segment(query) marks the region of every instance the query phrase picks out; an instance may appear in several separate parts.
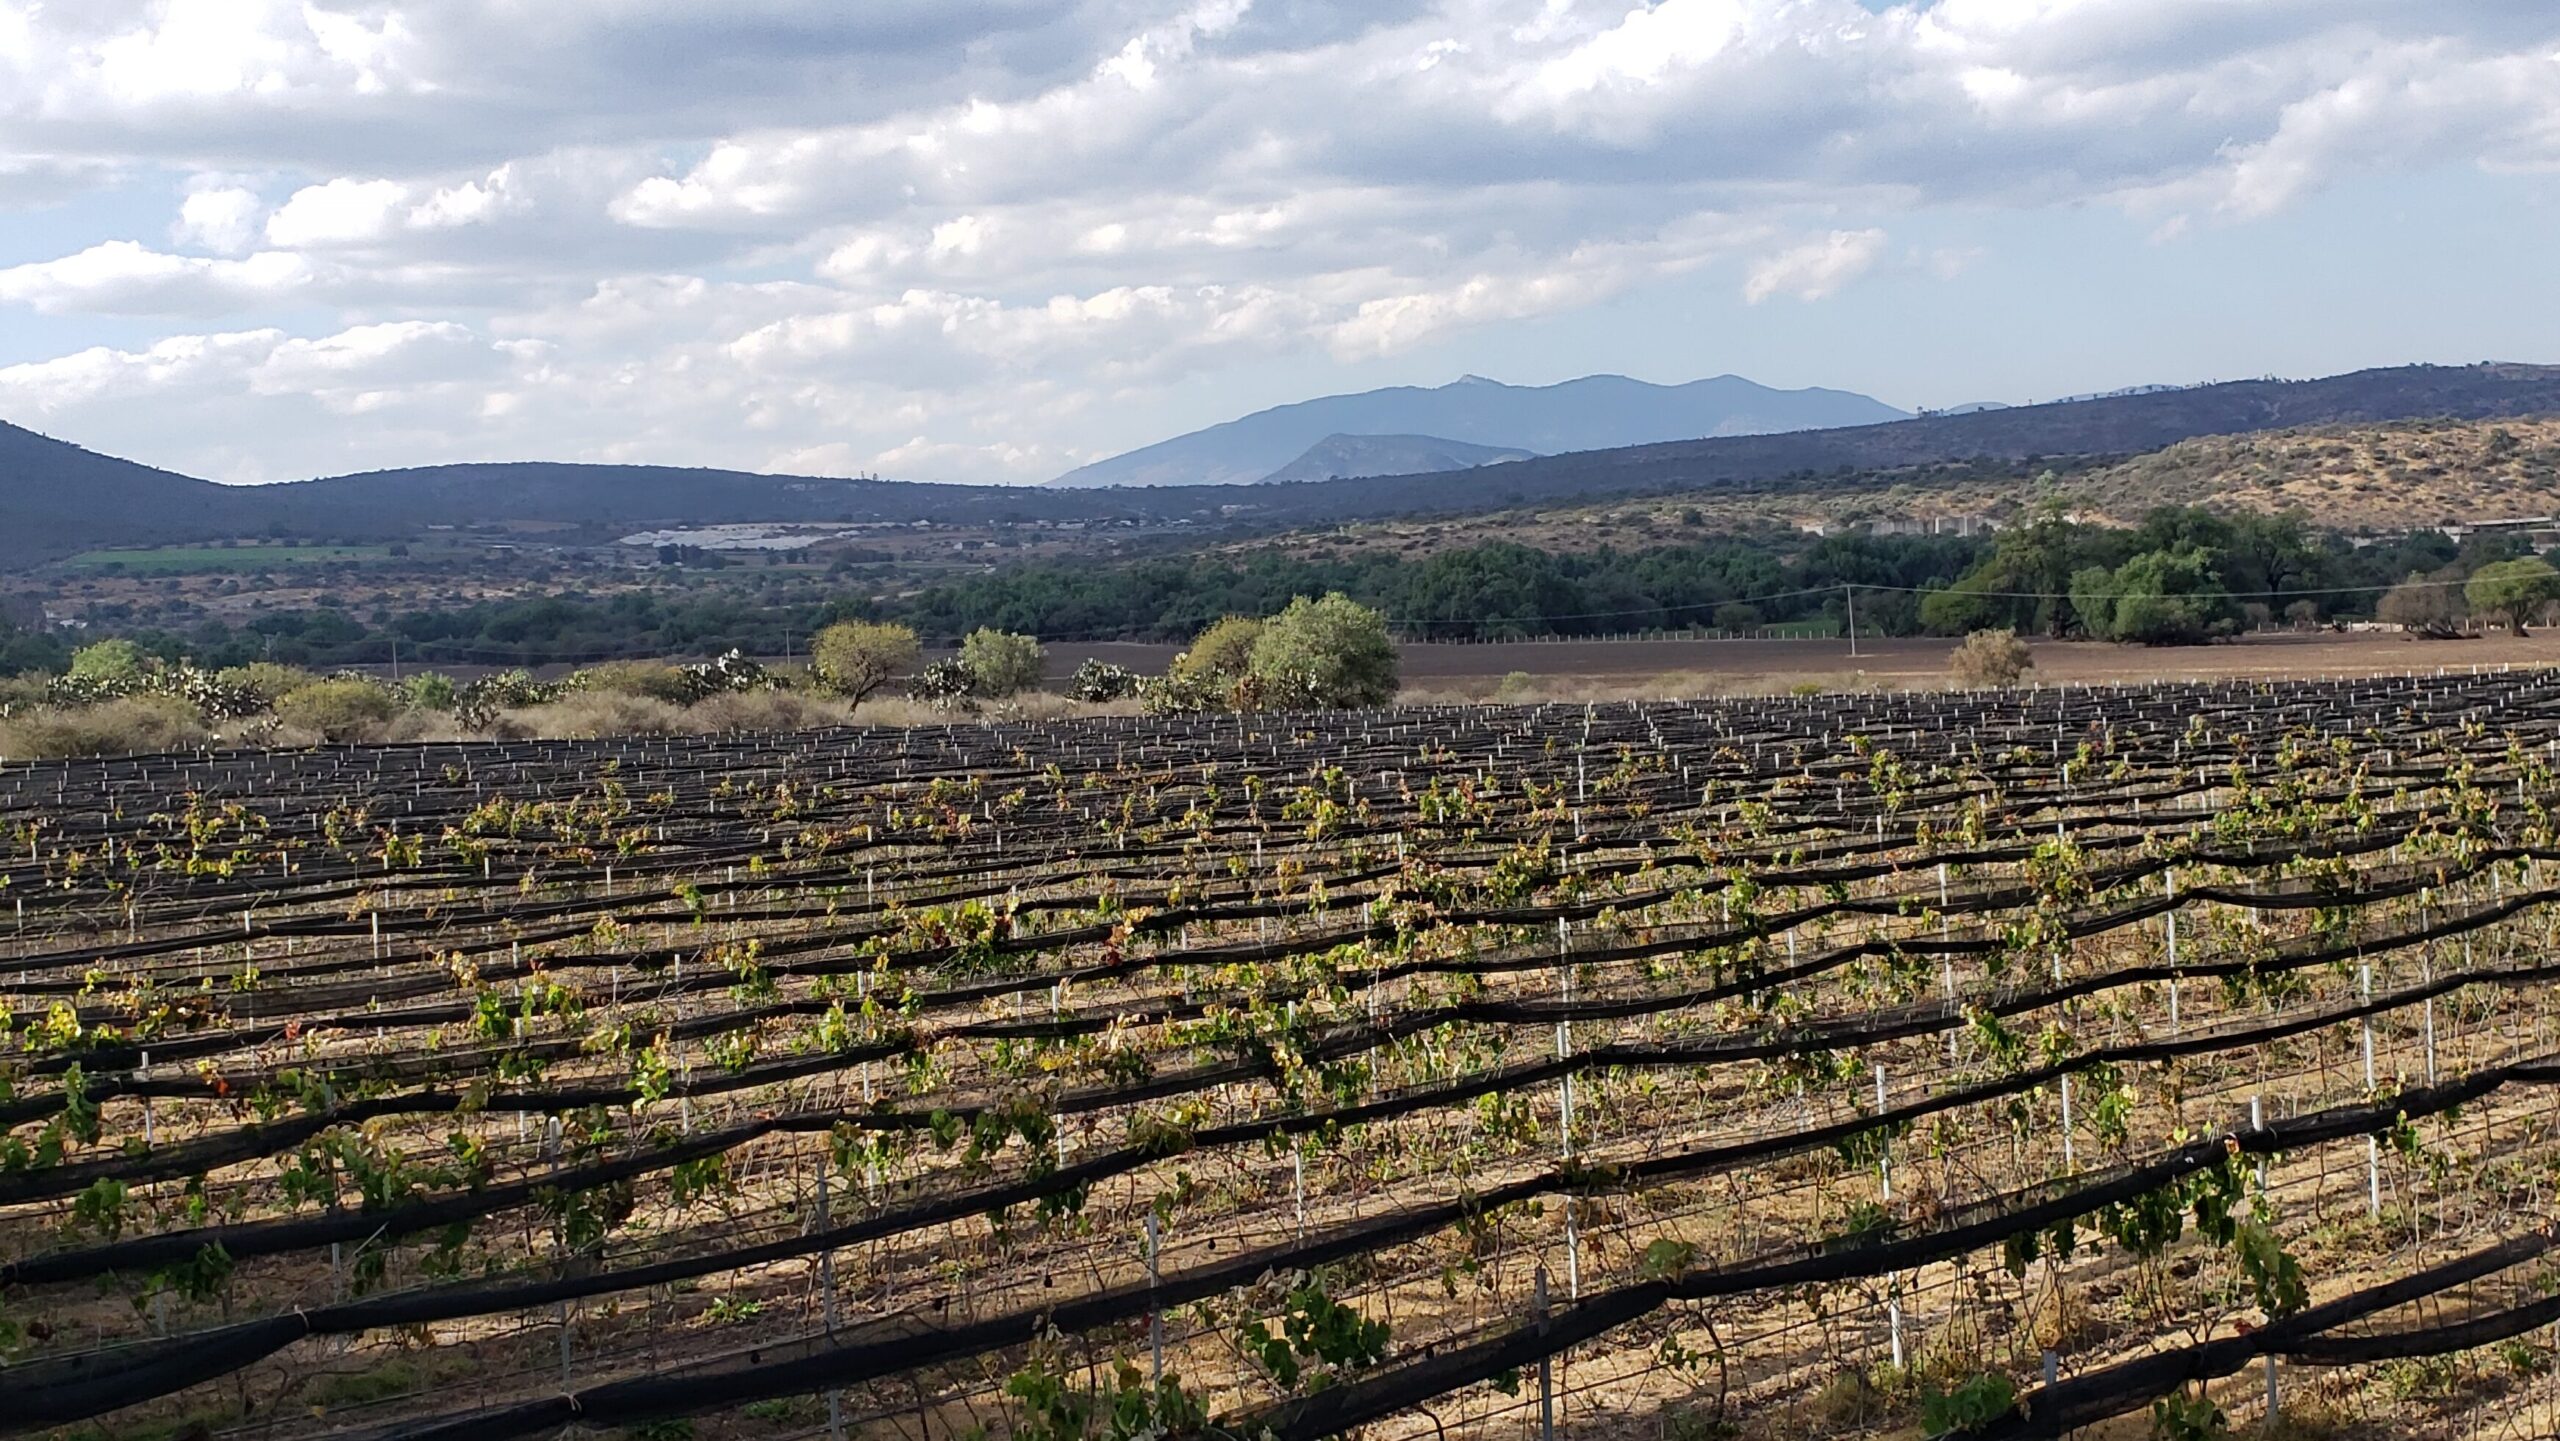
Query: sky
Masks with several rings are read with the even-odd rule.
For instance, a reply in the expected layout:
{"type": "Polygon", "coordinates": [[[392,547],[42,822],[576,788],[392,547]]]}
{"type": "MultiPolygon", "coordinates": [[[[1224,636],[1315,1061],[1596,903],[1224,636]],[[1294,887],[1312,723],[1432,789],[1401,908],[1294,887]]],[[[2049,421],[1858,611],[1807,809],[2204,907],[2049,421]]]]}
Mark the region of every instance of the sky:
{"type": "Polygon", "coordinates": [[[1528,385],[1606,371],[1669,383],[1718,374],[1863,391],[1905,408],[2404,363],[2560,359],[2560,2],[2533,0],[757,0],[0,0],[0,419],[185,473],[241,483],[472,459],[590,460],[971,482],[1027,482],[1272,403],[1474,373],[1528,385]]]}

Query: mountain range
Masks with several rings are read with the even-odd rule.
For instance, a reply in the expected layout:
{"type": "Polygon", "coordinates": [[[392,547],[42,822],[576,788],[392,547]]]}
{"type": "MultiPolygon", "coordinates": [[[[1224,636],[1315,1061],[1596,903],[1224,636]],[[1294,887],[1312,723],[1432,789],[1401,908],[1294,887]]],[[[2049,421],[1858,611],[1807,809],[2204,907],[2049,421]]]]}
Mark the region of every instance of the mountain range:
{"type": "Polygon", "coordinates": [[[1521,387],[1472,376],[1436,388],[1396,387],[1326,397],[1270,408],[1074,469],[1049,483],[1061,487],[1243,484],[1276,478],[1312,448],[1334,437],[1403,437],[1546,454],[1607,449],[1658,442],[1860,425],[1905,418],[1906,413],[1865,395],[1828,389],[1778,390],[1730,374],[1668,387],[1614,375],[1594,375],[1545,386],[1521,387]]]}
{"type": "MultiPolygon", "coordinates": [[[[1262,486],[1223,484],[1118,488],[961,486],[645,466],[536,463],[449,465],[263,486],[225,486],[107,456],[0,422],[0,567],[21,567],[99,547],[174,543],[274,533],[356,540],[398,539],[437,525],[545,522],[597,540],[642,528],[764,521],[1137,524],[1283,528],[1392,516],[1461,514],[1606,496],[1660,494],[1973,460],[2136,456],[2191,438],[2333,423],[2560,415],[2560,366],[2484,364],[2373,369],[2308,381],[2242,381],[1786,433],[1726,436],[1523,458],[1486,468],[1262,486]]],[[[1336,432],[1325,431],[1273,463],[1286,467],[1336,432]]]]}

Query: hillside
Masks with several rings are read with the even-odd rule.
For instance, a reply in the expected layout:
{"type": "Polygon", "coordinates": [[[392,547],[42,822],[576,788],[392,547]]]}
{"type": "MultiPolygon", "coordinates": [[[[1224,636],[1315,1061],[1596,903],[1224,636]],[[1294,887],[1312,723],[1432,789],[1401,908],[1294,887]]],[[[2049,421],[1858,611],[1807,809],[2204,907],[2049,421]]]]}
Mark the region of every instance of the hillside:
{"type": "Polygon", "coordinates": [[[1074,488],[1245,483],[1263,480],[1311,447],[1334,435],[1416,435],[1544,454],[1605,449],[1664,441],[1793,431],[1896,420],[1905,413],[1865,396],[1833,389],[1778,390],[1730,375],[1666,387],[1619,376],[1592,376],[1541,387],[1512,386],[1473,376],[1437,388],[1399,387],[1326,397],[1264,410],[1079,468],[1049,483],[1074,488]]]}
{"type": "Polygon", "coordinates": [[[2023,510],[2047,484],[2080,519],[2132,525],[2162,505],[2301,514],[2323,529],[2353,534],[2396,534],[2450,523],[2560,515],[2560,417],[2317,426],[2195,439],[2113,463],[1972,461],[1711,487],[1652,496],[1454,516],[1387,520],[1296,532],[1275,542],[1301,556],[1387,550],[1416,556],[1506,539],[1560,553],[1676,542],[1768,528],[1836,532],[1873,528],[1960,527],[1967,519],[2002,521],[2023,510]]]}
{"type": "Polygon", "coordinates": [[[15,426],[0,422],[0,567],[18,567],[91,545],[150,543],[224,533],[243,524],[246,514],[234,490],[101,454],[15,426]]]}
{"type": "Polygon", "coordinates": [[[1532,458],[1532,453],[1521,449],[1480,445],[1421,435],[1336,435],[1319,442],[1287,465],[1261,478],[1266,483],[1292,483],[1387,475],[1437,473],[1532,458]]]}
{"type": "Polygon", "coordinates": [[[2126,519],[2164,503],[2303,512],[2334,528],[2367,531],[2409,530],[2454,522],[2560,514],[2560,417],[2493,421],[2413,421],[2374,426],[2322,426],[2184,441],[2074,478],[2064,489],[2077,508],[2126,519]]]}
{"type": "MultiPolygon", "coordinates": [[[[1785,434],[1735,436],[1522,459],[1493,468],[1282,485],[1131,488],[969,487],[640,466],[517,464],[438,466],[264,487],[225,487],[118,460],[0,423],[0,564],[18,568],[90,548],[286,532],[338,539],[390,539],[436,525],[565,527],[608,538],[615,530],[767,520],[1133,525],[1260,532],[1399,518],[1440,518],[1655,497],[1831,488],[1885,514],[1898,504],[1891,489],[1944,466],[2008,474],[2065,460],[2068,469],[2148,455],[2198,438],[2303,429],[2560,417],[2560,367],[2494,365],[2378,369],[2311,381],[2250,381],[1785,434]]],[[[2307,508],[2348,503],[2430,524],[2443,512],[2497,501],[2499,485],[2534,485],[2549,446],[2541,427],[2508,425],[2518,447],[2472,489],[2454,483],[2474,470],[2419,425],[2351,465],[2315,450],[2338,440],[2288,442],[2280,490],[2307,508]]],[[[2264,487],[2236,462],[2225,481],[2211,458],[2251,456],[2272,467],[2277,452],[2205,447],[2115,476],[2124,495],[2208,495],[2224,486],[2264,487]]]]}
{"type": "Polygon", "coordinates": [[[683,467],[554,463],[448,465],[365,473],[246,490],[262,513],[298,530],[341,535],[392,534],[459,520],[486,520],[618,530],[655,525],[696,525],[755,521],[946,522],[1130,519],[1166,514],[1166,506],[1145,496],[1071,497],[1036,487],[990,487],[758,473],[683,467]]]}

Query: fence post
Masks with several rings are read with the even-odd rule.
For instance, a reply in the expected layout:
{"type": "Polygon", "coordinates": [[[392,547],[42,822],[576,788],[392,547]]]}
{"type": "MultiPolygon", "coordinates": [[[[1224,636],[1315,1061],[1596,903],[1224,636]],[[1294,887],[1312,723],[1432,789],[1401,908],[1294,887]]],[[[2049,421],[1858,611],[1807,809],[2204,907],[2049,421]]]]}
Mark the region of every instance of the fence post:
{"type": "MultiPolygon", "coordinates": [[[[1888,1203],[1892,1200],[1890,1168],[1890,1137],[1880,1124],[1877,1130],[1878,1161],[1882,1201],[1888,1203]]],[[[1880,1120],[1887,1108],[1887,1092],[1885,1070],[1880,1062],[1875,1067],[1876,1112],[1880,1120]]]]}
{"type": "Polygon", "coordinates": [[[1163,1374],[1163,1352],[1162,1313],[1152,1302],[1152,1294],[1160,1284],[1159,1264],[1159,1217],[1150,1209],[1145,1219],[1145,1257],[1151,1298],[1148,1325],[1152,1380],[1160,1385],[1163,1374]]]}
{"type": "MultiPolygon", "coordinates": [[[[1538,1361],[1538,1373],[1541,1441],[1554,1441],[1554,1421],[1552,1357],[1542,1351],[1538,1361]]],[[[1537,1334],[1543,1337],[1547,1329],[1548,1305],[1548,1272],[1541,1264],[1534,1272],[1531,1311],[1537,1334]]]]}
{"type": "MultiPolygon", "coordinates": [[[[833,1338],[838,1326],[837,1305],[832,1246],[820,1253],[820,1282],[822,1293],[822,1319],[828,1335],[833,1338]]],[[[816,1162],[816,1225],[821,1234],[831,1230],[829,1165],[826,1149],[822,1143],[816,1162]]],[[[842,1441],[842,1388],[831,1388],[828,1393],[828,1434],[831,1441],[842,1441]]]]}

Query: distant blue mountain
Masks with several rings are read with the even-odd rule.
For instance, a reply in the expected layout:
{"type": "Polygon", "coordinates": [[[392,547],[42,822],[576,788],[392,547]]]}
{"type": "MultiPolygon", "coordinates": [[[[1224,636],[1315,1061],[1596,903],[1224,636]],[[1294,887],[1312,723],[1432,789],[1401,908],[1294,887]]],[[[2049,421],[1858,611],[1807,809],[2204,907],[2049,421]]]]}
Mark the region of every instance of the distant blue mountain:
{"type": "Polygon", "coordinates": [[[1659,442],[1864,425],[1906,418],[1906,413],[1864,395],[1828,389],[1777,390],[1730,374],[1670,387],[1604,374],[1538,387],[1517,387],[1473,376],[1437,388],[1395,387],[1275,407],[1076,469],[1050,482],[1065,487],[1237,484],[1262,481],[1333,436],[1411,436],[1548,455],[1659,442]]]}

